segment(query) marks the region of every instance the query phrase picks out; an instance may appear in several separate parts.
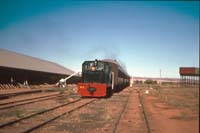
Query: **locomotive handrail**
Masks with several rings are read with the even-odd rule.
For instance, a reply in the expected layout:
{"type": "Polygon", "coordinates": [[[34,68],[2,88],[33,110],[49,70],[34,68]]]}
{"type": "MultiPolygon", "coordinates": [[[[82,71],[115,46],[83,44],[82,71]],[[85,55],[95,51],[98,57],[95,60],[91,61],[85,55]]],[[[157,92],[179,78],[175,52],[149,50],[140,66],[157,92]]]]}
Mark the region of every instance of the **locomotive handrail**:
{"type": "Polygon", "coordinates": [[[112,91],[114,88],[114,72],[111,72],[112,78],[112,91]]]}

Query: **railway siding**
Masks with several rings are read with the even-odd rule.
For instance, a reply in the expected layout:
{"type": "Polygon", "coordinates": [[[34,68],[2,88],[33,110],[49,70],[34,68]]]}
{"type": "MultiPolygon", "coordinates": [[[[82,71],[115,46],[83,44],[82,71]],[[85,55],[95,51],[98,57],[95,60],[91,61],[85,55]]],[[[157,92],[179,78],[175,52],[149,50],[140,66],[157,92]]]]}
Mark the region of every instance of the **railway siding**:
{"type": "Polygon", "coordinates": [[[20,132],[29,132],[34,130],[60,117],[77,109],[82,107],[87,104],[94,101],[94,99],[85,99],[81,100],[77,100],[73,102],[64,104],[62,106],[50,109],[47,111],[42,112],[44,113],[39,113],[36,115],[31,116],[26,118],[26,119],[21,120],[20,122],[16,121],[17,123],[12,123],[8,124],[9,127],[5,129],[1,129],[0,133],[1,132],[7,132],[11,131],[20,132]],[[10,126],[11,125],[13,126],[10,126]]]}
{"type": "Polygon", "coordinates": [[[119,133],[123,132],[127,133],[140,132],[144,132],[148,133],[148,130],[143,112],[143,108],[140,106],[140,102],[139,95],[135,89],[130,87],[125,88],[125,89],[118,93],[114,93],[110,98],[104,99],[99,99],[93,103],[78,110],[69,115],[67,115],[48,124],[40,129],[39,132],[46,132],[50,131],[61,132],[67,132],[71,133],[78,132],[83,132],[92,133],[96,132],[109,133],[119,133]]]}
{"type": "Polygon", "coordinates": [[[127,101],[128,97],[130,93],[128,88],[127,88],[122,91],[118,93],[114,93],[110,98],[101,98],[79,110],[74,111],[74,112],[69,115],[66,115],[52,122],[41,128],[38,132],[46,132],[50,131],[57,132],[70,132],[68,133],[81,132],[93,133],[95,132],[112,133],[116,122],[117,122],[119,115],[127,101]]]}
{"type": "Polygon", "coordinates": [[[131,88],[132,90],[132,91],[129,98],[127,105],[124,111],[121,116],[121,118],[119,122],[115,131],[113,131],[117,133],[121,133],[125,132],[127,133],[142,132],[148,132],[148,130],[146,122],[143,111],[142,104],[139,102],[141,102],[139,98],[139,92],[135,89],[131,88]]]}
{"type": "MultiPolygon", "coordinates": [[[[90,98],[81,98],[80,100],[85,102],[81,104],[80,102],[57,108],[50,111],[45,110],[39,113],[32,116],[28,116],[21,120],[16,120],[17,123],[13,122],[8,124],[1,127],[0,132],[13,132],[11,131],[20,132],[31,132],[29,131],[38,132],[50,132],[48,131],[57,132],[84,132],[91,133],[95,132],[114,133],[119,133],[124,132],[128,133],[137,132],[149,132],[144,114],[143,106],[142,106],[138,89],[136,89],[133,87],[128,87],[117,93],[113,93],[113,95],[109,98],[102,98],[98,99],[90,98]],[[95,100],[86,106],[85,105],[89,102],[95,100]]],[[[60,103],[72,102],[62,97],[60,103]]],[[[54,102],[46,101],[46,104],[57,103],[58,101],[54,102]]],[[[32,109],[27,107],[28,111],[32,109]]],[[[40,104],[43,105],[44,101],[40,104]]]]}

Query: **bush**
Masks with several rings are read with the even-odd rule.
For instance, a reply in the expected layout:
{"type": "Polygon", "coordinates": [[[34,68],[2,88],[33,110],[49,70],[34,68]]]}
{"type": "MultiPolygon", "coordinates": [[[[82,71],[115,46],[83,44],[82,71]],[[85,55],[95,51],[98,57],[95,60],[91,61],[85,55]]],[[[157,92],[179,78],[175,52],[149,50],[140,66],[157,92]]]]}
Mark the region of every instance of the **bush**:
{"type": "Polygon", "coordinates": [[[135,80],[137,81],[134,81],[135,84],[143,84],[143,81],[135,80]]]}
{"type": "Polygon", "coordinates": [[[157,84],[157,81],[154,81],[150,79],[148,79],[143,82],[146,84],[157,84]]]}
{"type": "Polygon", "coordinates": [[[174,83],[172,82],[162,82],[162,85],[172,85],[174,83]]]}

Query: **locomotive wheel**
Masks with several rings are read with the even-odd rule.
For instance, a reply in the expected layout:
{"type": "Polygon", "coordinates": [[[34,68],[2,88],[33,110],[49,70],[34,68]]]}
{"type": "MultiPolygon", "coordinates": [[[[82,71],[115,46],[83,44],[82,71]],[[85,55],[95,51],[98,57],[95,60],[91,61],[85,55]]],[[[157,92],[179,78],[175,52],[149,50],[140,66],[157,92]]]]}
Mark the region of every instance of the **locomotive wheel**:
{"type": "Polygon", "coordinates": [[[110,88],[107,88],[107,93],[106,97],[110,97],[112,94],[112,88],[108,87],[110,88]]]}

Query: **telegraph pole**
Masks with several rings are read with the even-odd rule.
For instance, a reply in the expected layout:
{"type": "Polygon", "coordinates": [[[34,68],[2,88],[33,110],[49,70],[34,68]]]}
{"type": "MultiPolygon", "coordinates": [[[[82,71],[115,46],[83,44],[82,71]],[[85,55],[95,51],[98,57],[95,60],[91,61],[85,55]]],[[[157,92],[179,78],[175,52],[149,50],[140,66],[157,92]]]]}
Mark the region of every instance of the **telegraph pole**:
{"type": "Polygon", "coordinates": [[[161,68],[160,70],[160,79],[161,77],[161,68]]]}

